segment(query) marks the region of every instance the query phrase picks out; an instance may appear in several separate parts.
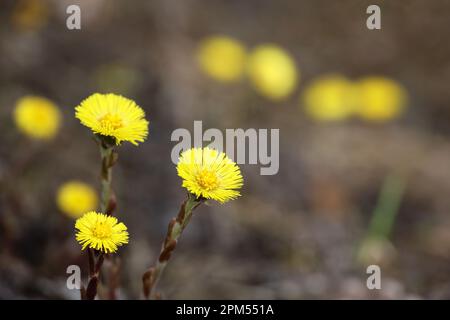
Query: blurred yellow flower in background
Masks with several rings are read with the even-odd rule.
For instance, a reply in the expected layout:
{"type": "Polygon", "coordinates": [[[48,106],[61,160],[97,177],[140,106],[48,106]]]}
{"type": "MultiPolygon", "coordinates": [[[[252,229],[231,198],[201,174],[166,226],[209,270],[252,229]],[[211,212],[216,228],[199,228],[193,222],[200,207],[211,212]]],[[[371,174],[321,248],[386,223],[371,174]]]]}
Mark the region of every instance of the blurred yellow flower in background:
{"type": "Polygon", "coordinates": [[[13,116],[16,125],[21,132],[34,139],[49,139],[55,136],[60,126],[61,118],[61,114],[59,108],[51,101],[43,97],[35,96],[26,96],[19,99],[16,103],[13,116]]]}
{"type": "Polygon", "coordinates": [[[358,107],[356,110],[357,115],[366,120],[373,121],[386,121],[396,118],[403,113],[407,100],[407,94],[403,86],[393,80],[384,77],[376,76],[370,76],[361,79],[357,82],[358,90],[358,107]]]}
{"type": "Polygon", "coordinates": [[[243,184],[243,178],[239,168],[236,163],[226,156],[225,153],[206,147],[207,148],[193,148],[183,152],[180,157],[177,167],[178,174],[183,180],[182,186],[186,188],[191,193],[200,198],[212,199],[223,203],[236,198],[241,195],[239,191],[243,184]]]}
{"type": "Polygon", "coordinates": [[[272,44],[267,44],[256,47],[250,54],[248,60],[247,72],[250,80],[254,88],[262,95],[272,100],[278,101],[290,95],[295,88],[299,77],[296,64],[291,56],[284,49],[272,44]]]}
{"type": "Polygon", "coordinates": [[[357,95],[354,84],[343,76],[337,74],[335,75],[328,75],[317,78],[310,84],[305,89],[301,97],[301,101],[308,116],[319,121],[334,121],[346,119],[352,115],[354,110],[356,95],[357,95]]]}
{"type": "Polygon", "coordinates": [[[103,94],[95,93],[83,101],[75,108],[76,112],[75,116],[80,120],[82,124],[90,128],[94,133],[115,138],[117,145],[124,141],[128,141],[135,145],[145,140],[148,134],[148,122],[145,118],[145,112],[134,101],[118,95],[112,94],[103,94]]]}
{"type": "Polygon", "coordinates": [[[91,211],[76,220],[75,227],[78,231],[76,235],[76,239],[82,246],[82,251],[87,247],[106,253],[113,253],[117,251],[119,246],[129,243],[129,235],[127,231],[127,227],[122,223],[118,222],[117,218],[93,211],[91,211]]]}
{"type": "Polygon", "coordinates": [[[223,82],[231,82],[239,80],[241,78],[244,71],[246,59],[246,51],[244,45],[237,40],[226,36],[212,36],[202,41],[197,50],[197,59],[202,70],[208,75],[214,79],[223,82]]]}
{"type": "Polygon", "coordinates": [[[41,0],[20,0],[16,1],[16,5],[13,11],[11,18],[13,24],[21,29],[32,30],[38,29],[42,27],[47,23],[49,14],[49,10],[47,1],[41,0]]]}
{"type": "Polygon", "coordinates": [[[59,209],[68,216],[72,218],[77,218],[85,213],[96,209],[98,204],[98,199],[96,191],[89,185],[78,181],[69,181],[61,186],[58,190],[56,199],[59,209]]]}

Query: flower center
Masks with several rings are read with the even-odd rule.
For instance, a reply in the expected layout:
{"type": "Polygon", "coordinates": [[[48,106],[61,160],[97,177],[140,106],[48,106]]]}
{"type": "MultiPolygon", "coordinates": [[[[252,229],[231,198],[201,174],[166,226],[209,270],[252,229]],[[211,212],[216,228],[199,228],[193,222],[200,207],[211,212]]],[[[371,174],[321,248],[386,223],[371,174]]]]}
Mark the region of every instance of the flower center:
{"type": "Polygon", "coordinates": [[[204,170],[200,171],[196,178],[197,182],[201,188],[206,189],[204,190],[210,191],[217,188],[219,186],[219,182],[217,176],[214,172],[207,170],[204,170]]]}
{"type": "Polygon", "coordinates": [[[109,131],[113,131],[122,127],[123,125],[121,118],[117,115],[109,113],[107,113],[99,119],[100,126],[105,130],[109,131]]]}
{"type": "Polygon", "coordinates": [[[93,229],[93,231],[92,231],[94,236],[99,239],[104,239],[110,237],[112,233],[112,229],[110,225],[105,223],[99,222],[98,222],[93,229]]]}

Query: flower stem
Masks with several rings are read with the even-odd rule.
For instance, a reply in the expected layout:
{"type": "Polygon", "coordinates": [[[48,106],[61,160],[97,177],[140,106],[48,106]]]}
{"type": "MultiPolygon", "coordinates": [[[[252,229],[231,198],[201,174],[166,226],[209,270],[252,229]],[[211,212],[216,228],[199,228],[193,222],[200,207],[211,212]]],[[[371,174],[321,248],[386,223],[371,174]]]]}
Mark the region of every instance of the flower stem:
{"type": "Polygon", "coordinates": [[[84,294],[84,299],[89,300],[94,300],[97,294],[97,290],[99,278],[100,270],[103,264],[104,259],[104,255],[101,251],[99,254],[96,263],[94,256],[94,250],[88,247],[89,267],[89,279],[88,284],[86,290],[84,294]]]}
{"type": "Polygon", "coordinates": [[[164,241],[157,261],[154,267],[151,268],[146,271],[143,276],[143,287],[144,297],[148,299],[156,297],[152,293],[156,287],[168,262],[170,259],[171,255],[175,249],[178,241],[182,233],[188,224],[192,216],[194,209],[198,207],[205,200],[196,198],[193,194],[188,194],[188,197],[182,204],[177,217],[172,219],[169,224],[167,233],[164,241]]]}
{"type": "MultiPolygon", "coordinates": [[[[117,160],[117,153],[114,151],[113,146],[107,139],[100,137],[95,137],[100,149],[101,161],[101,189],[100,212],[111,216],[116,206],[116,202],[112,187],[112,168],[117,160]]],[[[102,252],[98,253],[97,262],[95,258],[95,253],[93,249],[88,248],[89,274],[89,279],[84,298],[88,300],[93,300],[97,294],[97,291],[100,271],[104,260],[104,255],[102,252]]]]}
{"type": "Polygon", "coordinates": [[[386,177],[381,188],[378,201],[371,220],[368,232],[368,236],[373,237],[382,237],[388,239],[390,236],[401,204],[406,184],[405,179],[398,175],[392,174],[386,177]]]}
{"type": "Polygon", "coordinates": [[[116,163],[117,159],[117,154],[111,146],[102,141],[99,145],[100,145],[101,162],[101,192],[100,211],[108,215],[112,215],[116,205],[115,197],[112,188],[112,166],[116,163]]]}

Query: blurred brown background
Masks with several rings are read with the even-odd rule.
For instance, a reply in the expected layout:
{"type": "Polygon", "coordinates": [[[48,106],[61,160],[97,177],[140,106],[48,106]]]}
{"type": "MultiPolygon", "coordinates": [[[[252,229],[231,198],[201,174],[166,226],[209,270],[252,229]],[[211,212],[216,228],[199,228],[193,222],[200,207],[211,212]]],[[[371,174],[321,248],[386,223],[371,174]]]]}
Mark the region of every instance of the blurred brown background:
{"type": "Polygon", "coordinates": [[[114,92],[132,98],[145,109],[151,126],[148,140],[137,148],[128,143],[119,148],[120,158],[114,172],[114,187],[118,196],[117,216],[129,226],[131,243],[119,251],[122,262],[120,298],[140,298],[142,272],[155,261],[169,219],[175,215],[185,194],[170,158],[172,130],[180,127],[192,130],[193,120],[202,120],[204,128],[280,128],[280,172],[274,176],[259,176],[259,166],[242,165],[245,184],[241,198],[226,205],[203,206],[196,212],[159,286],[164,298],[222,299],[387,298],[450,298],[450,69],[448,36],[450,9],[449,1],[273,0],[184,1],[166,0],[139,1],[99,0],[39,1],[43,10],[28,23],[14,19],[20,1],[2,0],[0,10],[0,299],[78,299],[78,292],[66,289],[66,266],[80,263],[86,276],[86,260],[74,238],[73,221],[61,214],[54,203],[57,187],[68,179],[80,179],[99,187],[99,154],[89,132],[74,117],[74,107],[92,92],[114,92]],[[275,103],[259,97],[245,81],[227,86],[210,80],[199,69],[194,56],[198,41],[213,34],[224,34],[239,39],[250,48],[261,43],[276,43],[292,53],[302,76],[297,91],[283,102],[275,103]],[[379,125],[355,120],[328,124],[311,122],[298,104],[298,95],[314,77],[335,71],[354,79],[372,73],[397,79],[407,90],[411,101],[400,119],[379,125]],[[11,115],[16,100],[27,93],[45,96],[59,105],[64,115],[61,133],[50,143],[31,142],[16,130],[11,115]],[[393,174],[406,185],[388,243],[362,247],[383,183],[393,174]],[[382,291],[366,289],[366,267],[374,262],[382,267],[382,291]],[[378,3],[382,12],[382,30],[372,32],[366,28],[366,7],[378,3]],[[82,29],[70,31],[66,28],[66,8],[70,3],[81,6],[82,29]]]}

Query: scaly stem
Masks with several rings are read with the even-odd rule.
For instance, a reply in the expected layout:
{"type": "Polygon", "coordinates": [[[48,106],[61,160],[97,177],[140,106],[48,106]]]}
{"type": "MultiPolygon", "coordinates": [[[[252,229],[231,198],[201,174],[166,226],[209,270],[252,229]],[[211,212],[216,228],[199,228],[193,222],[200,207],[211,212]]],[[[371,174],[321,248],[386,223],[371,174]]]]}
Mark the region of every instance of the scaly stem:
{"type": "Polygon", "coordinates": [[[194,209],[198,207],[204,200],[198,198],[191,194],[188,194],[188,198],[182,203],[180,210],[176,218],[173,218],[169,224],[167,234],[162,246],[161,251],[155,266],[149,269],[143,276],[143,287],[144,297],[147,299],[154,297],[152,293],[156,287],[169,260],[173,252],[182,233],[188,224],[192,216],[194,209]]]}
{"type": "Polygon", "coordinates": [[[100,252],[96,262],[94,263],[95,259],[94,257],[94,253],[93,249],[89,248],[88,247],[89,267],[89,278],[88,285],[84,294],[83,299],[90,300],[94,300],[97,294],[97,290],[99,278],[100,271],[103,264],[104,258],[104,253],[100,252]]]}
{"type": "Polygon", "coordinates": [[[108,215],[112,215],[113,211],[115,208],[115,202],[114,195],[112,189],[112,168],[117,160],[117,153],[114,152],[113,147],[103,142],[100,142],[101,166],[101,194],[100,211],[108,215]]]}
{"type": "MultiPolygon", "coordinates": [[[[112,189],[112,168],[117,160],[117,154],[113,149],[113,145],[105,138],[97,137],[97,142],[100,148],[101,160],[101,189],[100,212],[111,216],[116,206],[115,198],[112,189]]],[[[99,252],[96,262],[95,255],[96,251],[88,247],[89,271],[89,279],[84,298],[89,300],[93,300],[97,294],[97,291],[100,271],[104,260],[104,253],[99,252]]]]}

